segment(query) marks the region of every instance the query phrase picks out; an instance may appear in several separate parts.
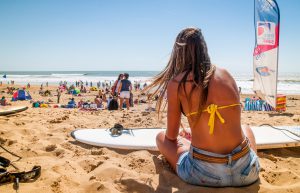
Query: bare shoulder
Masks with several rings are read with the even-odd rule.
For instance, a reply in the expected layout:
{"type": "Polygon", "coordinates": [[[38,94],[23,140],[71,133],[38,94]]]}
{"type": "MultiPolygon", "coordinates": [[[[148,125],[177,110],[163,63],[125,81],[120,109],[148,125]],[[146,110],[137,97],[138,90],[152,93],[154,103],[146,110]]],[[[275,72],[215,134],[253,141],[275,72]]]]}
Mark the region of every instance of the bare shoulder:
{"type": "Polygon", "coordinates": [[[230,73],[230,72],[223,68],[217,67],[216,66],[216,70],[214,76],[214,81],[212,81],[214,86],[221,86],[223,88],[229,88],[237,92],[238,92],[237,86],[235,80],[231,74],[230,73]]]}
{"type": "Polygon", "coordinates": [[[226,79],[233,79],[233,78],[229,71],[224,68],[216,67],[215,73],[213,74],[215,74],[215,78],[223,80],[226,79]]]}
{"type": "Polygon", "coordinates": [[[176,79],[176,77],[172,79],[168,82],[167,91],[170,92],[177,92],[178,86],[180,80],[176,79]]]}

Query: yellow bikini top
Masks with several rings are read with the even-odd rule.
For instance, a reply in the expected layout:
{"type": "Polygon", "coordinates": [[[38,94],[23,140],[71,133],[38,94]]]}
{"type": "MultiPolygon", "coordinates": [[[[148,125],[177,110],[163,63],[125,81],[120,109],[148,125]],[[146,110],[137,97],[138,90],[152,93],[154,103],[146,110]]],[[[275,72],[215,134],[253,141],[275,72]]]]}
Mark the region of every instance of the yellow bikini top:
{"type": "MultiPolygon", "coordinates": [[[[209,134],[212,135],[214,130],[215,116],[216,114],[222,124],[226,123],[225,122],[225,121],[222,117],[218,110],[218,109],[222,109],[230,107],[239,106],[240,104],[239,102],[238,104],[234,104],[223,106],[218,106],[215,104],[211,104],[204,110],[201,112],[208,112],[210,115],[208,123],[209,128],[209,134]]],[[[198,111],[189,113],[186,115],[187,117],[198,114],[198,111]]]]}

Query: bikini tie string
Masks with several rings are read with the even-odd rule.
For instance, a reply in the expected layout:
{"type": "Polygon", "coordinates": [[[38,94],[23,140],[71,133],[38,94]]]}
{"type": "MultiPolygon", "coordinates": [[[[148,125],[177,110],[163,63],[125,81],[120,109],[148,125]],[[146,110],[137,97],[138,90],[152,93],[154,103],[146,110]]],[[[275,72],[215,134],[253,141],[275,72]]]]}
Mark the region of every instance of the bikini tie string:
{"type": "Polygon", "coordinates": [[[222,124],[226,123],[225,122],[225,121],[222,117],[218,110],[218,106],[214,104],[210,104],[207,108],[207,110],[206,110],[210,115],[208,123],[209,129],[209,134],[212,135],[214,130],[215,116],[216,114],[222,124]]]}

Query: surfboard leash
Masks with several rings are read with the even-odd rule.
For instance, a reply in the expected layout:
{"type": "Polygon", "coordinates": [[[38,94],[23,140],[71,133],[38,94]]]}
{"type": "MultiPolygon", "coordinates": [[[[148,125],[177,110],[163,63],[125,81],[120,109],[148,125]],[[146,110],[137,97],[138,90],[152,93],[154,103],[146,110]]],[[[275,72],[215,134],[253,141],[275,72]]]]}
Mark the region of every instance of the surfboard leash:
{"type": "MultiPolygon", "coordinates": [[[[258,126],[268,126],[272,128],[280,131],[286,135],[288,137],[296,141],[300,142],[300,140],[298,139],[293,138],[288,135],[282,131],[285,131],[299,138],[300,138],[300,134],[297,134],[295,131],[295,133],[287,129],[281,128],[276,127],[270,124],[262,124],[258,126]]],[[[300,127],[299,128],[300,130],[300,127]]]]}
{"type": "Polygon", "coordinates": [[[8,172],[6,168],[11,165],[13,167],[17,170],[19,171],[20,169],[12,163],[18,161],[22,159],[22,157],[10,151],[4,147],[0,144],[0,146],[3,150],[12,155],[18,158],[17,160],[13,161],[11,161],[1,156],[0,157],[0,167],[1,165],[0,172],[0,185],[12,182],[14,183],[14,187],[17,193],[19,189],[19,184],[20,182],[24,183],[31,182],[35,181],[41,174],[41,166],[34,166],[31,171],[15,172],[8,172]]]}
{"type": "Polygon", "coordinates": [[[15,169],[19,170],[19,168],[13,164],[12,163],[12,162],[16,162],[22,159],[22,157],[10,151],[4,147],[0,144],[0,146],[3,150],[12,155],[18,158],[18,159],[9,163],[9,164],[15,168],[15,169]]]}

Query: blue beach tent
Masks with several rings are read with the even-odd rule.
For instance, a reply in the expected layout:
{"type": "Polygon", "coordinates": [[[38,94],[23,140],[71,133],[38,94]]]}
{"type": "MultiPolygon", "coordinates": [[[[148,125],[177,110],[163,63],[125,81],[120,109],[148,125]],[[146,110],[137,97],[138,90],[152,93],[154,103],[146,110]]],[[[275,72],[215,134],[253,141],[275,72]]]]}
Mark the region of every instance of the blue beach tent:
{"type": "Polygon", "coordinates": [[[32,98],[28,92],[24,90],[19,90],[17,91],[18,93],[16,98],[12,98],[12,101],[23,100],[31,100],[32,98]]]}

